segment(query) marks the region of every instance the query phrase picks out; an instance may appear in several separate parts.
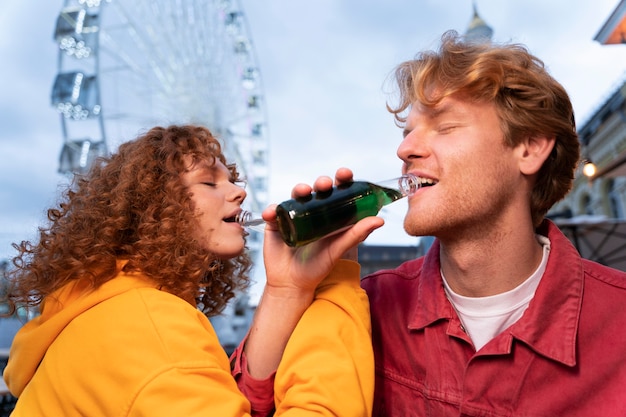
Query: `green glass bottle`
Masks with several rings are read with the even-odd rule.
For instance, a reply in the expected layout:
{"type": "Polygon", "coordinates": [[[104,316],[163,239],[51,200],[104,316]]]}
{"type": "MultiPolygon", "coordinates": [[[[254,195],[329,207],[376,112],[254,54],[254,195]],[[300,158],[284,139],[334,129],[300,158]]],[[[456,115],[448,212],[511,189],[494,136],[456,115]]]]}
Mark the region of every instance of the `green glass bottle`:
{"type": "Polygon", "coordinates": [[[420,187],[420,182],[417,176],[409,174],[390,180],[374,183],[363,181],[357,181],[339,185],[326,192],[319,192],[305,198],[298,198],[285,201],[278,205],[276,210],[278,226],[283,239],[287,245],[294,247],[304,245],[347,228],[365,217],[376,215],[382,207],[413,193],[420,187]]]}

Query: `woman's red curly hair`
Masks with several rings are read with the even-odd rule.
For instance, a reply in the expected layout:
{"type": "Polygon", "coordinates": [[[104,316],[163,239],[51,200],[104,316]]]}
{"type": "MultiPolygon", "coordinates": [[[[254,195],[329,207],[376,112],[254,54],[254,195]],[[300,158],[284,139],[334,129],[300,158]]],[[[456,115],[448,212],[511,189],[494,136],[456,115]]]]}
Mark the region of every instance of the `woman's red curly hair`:
{"type": "Polygon", "coordinates": [[[247,287],[250,260],[245,252],[233,259],[220,259],[203,249],[192,236],[197,224],[189,191],[181,182],[181,174],[186,170],[189,156],[196,162],[205,161],[212,165],[217,159],[227,166],[234,182],[240,177],[235,165],[227,165],[220,143],[206,127],[190,125],[155,127],[133,141],[122,144],[114,155],[97,160],[87,176],[77,177],[64,193],[59,206],[48,210],[49,226],[39,228],[39,241],[36,245],[26,241],[12,246],[20,253],[13,259],[14,268],[8,273],[10,286],[7,295],[11,314],[19,307],[36,307],[51,293],[73,280],[89,279],[94,289],[115,277],[118,272],[117,260],[127,261],[121,269],[125,272],[140,271],[154,280],[160,289],[178,296],[197,306],[208,315],[218,314],[238,290],[247,287]]]}

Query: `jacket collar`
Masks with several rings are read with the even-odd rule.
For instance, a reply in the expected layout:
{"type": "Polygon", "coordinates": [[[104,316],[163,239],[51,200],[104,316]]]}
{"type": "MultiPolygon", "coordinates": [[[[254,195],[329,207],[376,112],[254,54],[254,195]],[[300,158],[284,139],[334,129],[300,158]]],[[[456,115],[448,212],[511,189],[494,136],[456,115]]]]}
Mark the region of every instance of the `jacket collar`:
{"type": "MultiPolygon", "coordinates": [[[[551,249],[547,267],[535,294],[522,318],[483,347],[478,354],[482,355],[511,353],[513,338],[521,341],[533,349],[536,353],[569,366],[576,365],[576,339],[582,302],[584,275],[582,259],[574,247],[557,226],[547,219],[538,229],[538,233],[548,237],[551,243],[551,249]]],[[[446,297],[440,273],[439,243],[437,239],[425,256],[414,310],[409,323],[410,329],[421,329],[431,325],[440,320],[459,321],[452,306],[446,297]]]]}

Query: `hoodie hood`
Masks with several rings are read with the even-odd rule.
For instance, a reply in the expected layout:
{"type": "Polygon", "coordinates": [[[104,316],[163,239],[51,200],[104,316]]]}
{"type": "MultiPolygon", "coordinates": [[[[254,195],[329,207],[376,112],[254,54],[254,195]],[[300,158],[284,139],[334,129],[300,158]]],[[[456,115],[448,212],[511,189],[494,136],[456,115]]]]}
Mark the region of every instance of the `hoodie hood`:
{"type": "Polygon", "coordinates": [[[8,363],[5,369],[3,377],[9,389],[14,396],[19,396],[30,381],[50,346],[69,323],[75,318],[97,304],[134,288],[150,287],[155,288],[156,284],[148,278],[140,274],[121,274],[94,290],[89,279],[81,279],[73,281],[46,297],[41,306],[41,315],[28,322],[19,330],[14,339],[10,350],[8,363]]]}

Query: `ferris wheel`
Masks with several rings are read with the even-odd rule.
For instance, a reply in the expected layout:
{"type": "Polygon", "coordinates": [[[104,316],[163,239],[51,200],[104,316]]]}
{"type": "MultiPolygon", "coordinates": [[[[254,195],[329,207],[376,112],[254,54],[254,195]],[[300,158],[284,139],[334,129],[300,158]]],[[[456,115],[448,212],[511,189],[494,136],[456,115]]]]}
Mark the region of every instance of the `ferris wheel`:
{"type": "MultiPolygon", "coordinates": [[[[54,36],[59,48],[58,71],[52,90],[52,103],[60,114],[63,139],[59,169],[63,173],[82,173],[88,170],[94,159],[153,126],[180,123],[197,123],[208,127],[222,142],[227,159],[236,163],[241,174],[248,181],[245,209],[259,213],[268,203],[268,148],[266,115],[260,72],[244,14],[235,0],[65,0],[58,16],[54,36]]],[[[246,294],[241,294],[230,304],[222,315],[211,319],[224,348],[236,346],[247,330],[251,317],[245,311],[243,317],[237,312],[247,300],[246,294]]],[[[261,264],[262,232],[252,230],[247,240],[249,252],[255,264],[261,264]]]]}
{"type": "Polygon", "coordinates": [[[236,0],[65,0],[57,19],[54,38],[58,45],[58,72],[53,86],[52,103],[60,113],[63,140],[59,170],[64,173],[85,172],[95,157],[102,155],[153,126],[177,123],[198,123],[206,126],[222,140],[228,160],[236,162],[248,184],[247,210],[259,212],[266,206],[268,198],[268,148],[266,114],[260,72],[245,17],[236,0]]]}

